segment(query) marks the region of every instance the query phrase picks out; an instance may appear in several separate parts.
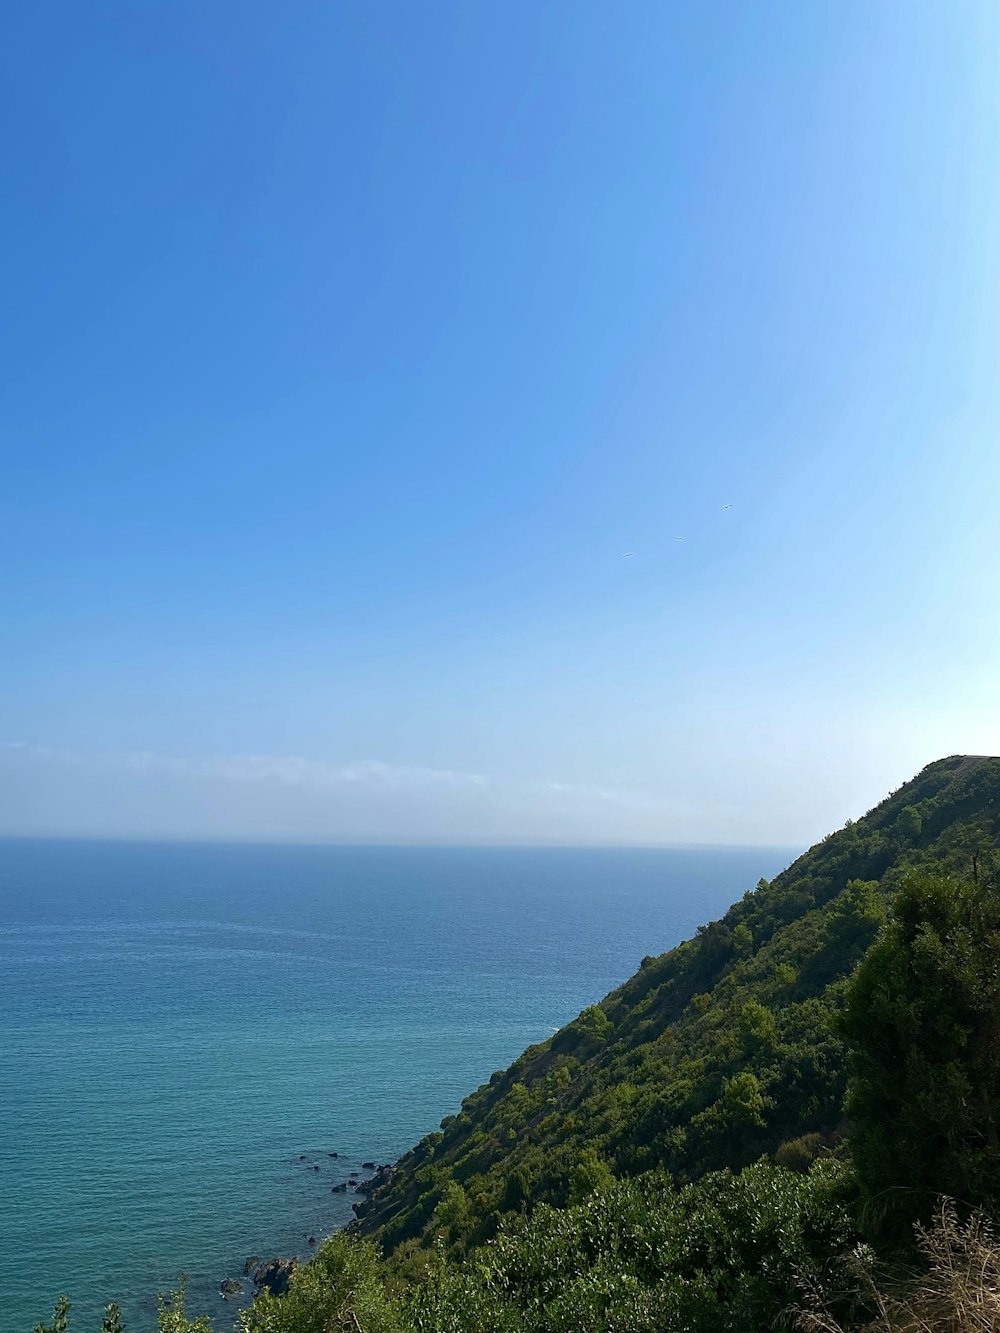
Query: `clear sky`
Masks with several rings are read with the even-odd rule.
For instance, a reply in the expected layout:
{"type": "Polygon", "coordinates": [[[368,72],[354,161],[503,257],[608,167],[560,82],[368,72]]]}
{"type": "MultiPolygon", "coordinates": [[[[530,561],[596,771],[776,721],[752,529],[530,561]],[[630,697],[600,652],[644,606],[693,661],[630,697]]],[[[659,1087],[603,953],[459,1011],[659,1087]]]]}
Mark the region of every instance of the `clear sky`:
{"type": "Polygon", "coordinates": [[[1000,12],[994,0],[790,0],[786,3],[301,0],[37,0],[5,7],[2,23],[4,304],[0,422],[0,832],[422,841],[806,843],[855,816],[934,757],[1000,750],[1000,12]]]}

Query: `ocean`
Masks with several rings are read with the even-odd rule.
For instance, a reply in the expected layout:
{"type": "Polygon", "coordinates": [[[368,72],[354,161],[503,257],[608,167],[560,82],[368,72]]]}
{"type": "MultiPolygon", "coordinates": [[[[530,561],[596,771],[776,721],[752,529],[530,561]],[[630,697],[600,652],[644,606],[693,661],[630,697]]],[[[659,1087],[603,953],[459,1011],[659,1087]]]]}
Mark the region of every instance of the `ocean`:
{"type": "Polygon", "coordinates": [[[308,1255],[316,1239],[349,1221],[354,1194],[331,1192],[365,1161],[390,1162],[457,1108],[464,1094],[631,975],[644,955],[667,950],[795,856],[790,849],[473,849],[14,841],[0,841],[0,1309],[4,1333],[28,1333],[63,1292],[72,1298],[72,1333],[96,1333],[105,1303],[119,1300],[131,1333],[155,1328],[155,1295],[188,1274],[188,1314],[209,1312],[226,1329],[235,1315],[218,1293],[222,1278],[241,1277],[247,1256],[308,1255]]]}

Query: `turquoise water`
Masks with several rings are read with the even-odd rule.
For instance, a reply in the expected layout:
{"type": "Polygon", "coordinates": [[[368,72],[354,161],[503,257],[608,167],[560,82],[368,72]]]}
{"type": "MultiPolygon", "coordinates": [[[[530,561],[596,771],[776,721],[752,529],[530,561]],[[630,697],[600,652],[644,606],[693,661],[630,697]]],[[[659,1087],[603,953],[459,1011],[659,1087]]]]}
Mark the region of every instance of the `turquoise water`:
{"type": "Polygon", "coordinates": [[[308,1254],[308,1236],[321,1236],[349,1219],[352,1196],[330,1191],[364,1160],[391,1161],[450,1113],[470,1089],[632,974],[644,954],[664,951],[792,857],[785,849],[627,850],[429,849],[0,842],[0,1242],[4,1330],[29,1330],[63,1291],[74,1300],[74,1333],[91,1333],[107,1300],[121,1300],[132,1333],[152,1328],[156,1293],[189,1274],[189,1311],[232,1318],[217,1292],[221,1278],[241,1275],[246,1255],[308,1254]]]}

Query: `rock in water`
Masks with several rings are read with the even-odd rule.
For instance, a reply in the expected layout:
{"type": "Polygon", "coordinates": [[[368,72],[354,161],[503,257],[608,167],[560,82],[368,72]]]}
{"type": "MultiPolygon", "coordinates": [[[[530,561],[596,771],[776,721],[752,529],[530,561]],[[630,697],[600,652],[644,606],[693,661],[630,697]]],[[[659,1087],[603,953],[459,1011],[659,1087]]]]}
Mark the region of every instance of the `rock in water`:
{"type": "Polygon", "coordinates": [[[243,1276],[249,1276],[262,1264],[262,1258],[259,1256],[249,1256],[246,1260],[243,1269],[243,1276]]]}
{"type": "Polygon", "coordinates": [[[298,1259],[277,1257],[260,1265],[253,1274],[253,1280],[258,1293],[265,1290],[276,1296],[284,1295],[287,1291],[292,1274],[298,1266],[298,1259]]]}
{"type": "Polygon", "coordinates": [[[230,1299],[235,1296],[242,1294],[244,1289],[243,1284],[237,1280],[231,1278],[227,1278],[220,1283],[220,1291],[224,1299],[230,1299]]]}

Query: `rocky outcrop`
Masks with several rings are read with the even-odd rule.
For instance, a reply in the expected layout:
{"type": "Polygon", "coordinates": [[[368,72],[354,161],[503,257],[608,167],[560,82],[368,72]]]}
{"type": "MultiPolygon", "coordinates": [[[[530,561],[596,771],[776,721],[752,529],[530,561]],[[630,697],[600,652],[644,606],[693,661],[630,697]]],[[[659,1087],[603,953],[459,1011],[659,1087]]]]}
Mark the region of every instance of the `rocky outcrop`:
{"type": "Polygon", "coordinates": [[[236,1279],[228,1278],[220,1282],[220,1291],[224,1299],[228,1300],[243,1293],[244,1289],[243,1284],[236,1279]]]}
{"type": "Polygon", "coordinates": [[[265,1290],[276,1296],[284,1295],[287,1291],[292,1274],[298,1266],[298,1259],[277,1257],[259,1265],[253,1274],[253,1280],[258,1294],[265,1290]]]}

